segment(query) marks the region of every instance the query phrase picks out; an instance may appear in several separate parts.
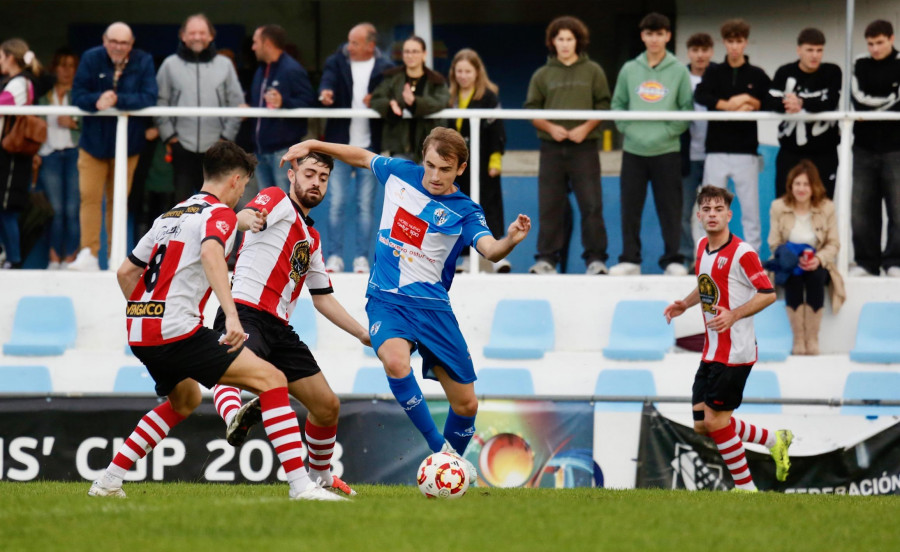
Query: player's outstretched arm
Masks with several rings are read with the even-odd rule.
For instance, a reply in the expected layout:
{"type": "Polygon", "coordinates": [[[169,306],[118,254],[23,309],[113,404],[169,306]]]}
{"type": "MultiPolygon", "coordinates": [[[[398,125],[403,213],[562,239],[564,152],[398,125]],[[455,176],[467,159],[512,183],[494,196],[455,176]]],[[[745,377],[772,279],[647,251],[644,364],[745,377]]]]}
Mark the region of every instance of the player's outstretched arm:
{"type": "Polygon", "coordinates": [[[244,331],[238,317],[237,310],[231,292],[228,276],[228,269],[223,245],[216,240],[210,239],[203,242],[201,248],[201,262],[207,279],[221,306],[226,318],[226,332],[224,336],[224,342],[230,346],[229,352],[235,351],[243,344],[245,337],[244,331]]]}
{"type": "Polygon", "coordinates": [[[364,346],[372,346],[368,332],[365,327],[358,323],[344,308],[336,298],[333,293],[312,295],[313,304],[316,309],[331,322],[351,335],[357,338],[364,346]]]}
{"type": "Polygon", "coordinates": [[[130,299],[132,293],[145,269],[133,263],[130,258],[126,258],[125,260],[117,271],[117,280],[121,290],[126,299],[130,299]]]}
{"type": "Polygon", "coordinates": [[[531,228],[531,221],[529,217],[523,214],[519,214],[516,220],[511,223],[508,229],[507,235],[498,240],[489,235],[484,236],[477,241],[476,248],[484,257],[492,262],[497,262],[505,258],[517,245],[523,241],[528,234],[531,228]]]}
{"type": "Polygon", "coordinates": [[[266,209],[260,210],[246,208],[237,213],[237,230],[244,232],[249,231],[256,233],[260,231],[265,227],[267,215],[268,213],[266,209]]]}
{"type": "Polygon", "coordinates": [[[676,300],[664,309],[663,314],[668,324],[672,319],[683,314],[686,310],[700,302],[699,288],[695,288],[684,300],[676,300]]]}
{"type": "Polygon", "coordinates": [[[306,140],[290,147],[288,151],[281,159],[281,166],[293,160],[297,160],[305,158],[311,152],[317,152],[329,155],[343,162],[356,167],[363,168],[370,168],[372,159],[377,155],[365,149],[353,146],[342,144],[338,144],[316,140],[306,140]]]}

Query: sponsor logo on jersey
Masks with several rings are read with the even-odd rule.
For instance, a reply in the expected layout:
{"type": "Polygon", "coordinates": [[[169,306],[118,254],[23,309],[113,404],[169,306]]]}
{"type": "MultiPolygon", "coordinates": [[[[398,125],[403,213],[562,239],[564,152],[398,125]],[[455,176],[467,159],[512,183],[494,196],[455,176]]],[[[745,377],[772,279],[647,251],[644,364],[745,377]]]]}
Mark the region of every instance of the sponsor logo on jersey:
{"type": "Polygon", "coordinates": [[[377,321],[371,325],[370,330],[370,335],[374,335],[373,336],[377,334],[381,326],[382,322],[381,321],[377,321]]]}
{"type": "Polygon", "coordinates": [[[270,195],[264,194],[259,194],[256,199],[255,202],[256,203],[263,206],[269,203],[271,199],[270,195]]]}
{"type": "Polygon", "coordinates": [[[216,222],[215,226],[223,235],[227,235],[230,229],[230,225],[226,222],[221,220],[216,222]]]}
{"type": "Polygon", "coordinates": [[[726,257],[719,256],[717,259],[717,265],[718,269],[723,269],[724,267],[727,263],[729,259],[730,258],[726,257]]]}
{"type": "Polygon", "coordinates": [[[669,90],[660,83],[656,81],[648,80],[639,85],[636,91],[638,96],[648,103],[655,103],[660,101],[668,94],[669,90]]]}
{"type": "Polygon", "coordinates": [[[448,216],[446,209],[439,208],[434,211],[433,215],[433,219],[436,225],[441,226],[447,222],[448,216]]]}
{"type": "Polygon", "coordinates": [[[481,226],[488,228],[488,225],[485,218],[484,214],[479,212],[477,215],[478,220],[481,226]]]}
{"type": "Polygon", "coordinates": [[[702,311],[713,315],[717,314],[716,308],[719,298],[719,291],[714,281],[709,275],[704,273],[698,277],[698,288],[702,311]]]}
{"type": "Polygon", "coordinates": [[[289,276],[294,283],[298,285],[300,281],[308,272],[310,264],[310,246],[309,242],[304,240],[296,243],[293,247],[290,262],[292,267],[289,276]]]}
{"type": "Polygon", "coordinates": [[[165,310],[165,303],[161,301],[155,301],[141,302],[129,301],[126,308],[126,317],[138,317],[159,318],[163,317],[165,310]]]}
{"type": "Polygon", "coordinates": [[[169,211],[163,214],[160,218],[175,218],[180,217],[185,214],[196,214],[202,212],[203,207],[199,205],[191,205],[189,206],[181,207],[169,210],[169,211]]]}
{"type": "Polygon", "coordinates": [[[413,246],[417,248],[421,248],[428,226],[426,222],[411,214],[401,207],[397,211],[394,218],[394,223],[391,229],[390,236],[391,238],[413,246]]]}

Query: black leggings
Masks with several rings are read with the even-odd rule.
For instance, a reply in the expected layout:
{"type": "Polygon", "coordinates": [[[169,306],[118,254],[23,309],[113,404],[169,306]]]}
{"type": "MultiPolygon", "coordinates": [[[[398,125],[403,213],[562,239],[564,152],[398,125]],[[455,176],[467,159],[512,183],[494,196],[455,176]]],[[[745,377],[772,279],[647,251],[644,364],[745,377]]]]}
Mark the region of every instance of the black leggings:
{"type": "Polygon", "coordinates": [[[813,311],[817,311],[824,306],[825,292],[825,287],[830,279],[828,271],[821,266],[813,271],[805,271],[800,276],[794,275],[790,276],[785,285],[785,301],[787,306],[793,309],[797,309],[801,304],[805,303],[809,305],[813,311]]]}

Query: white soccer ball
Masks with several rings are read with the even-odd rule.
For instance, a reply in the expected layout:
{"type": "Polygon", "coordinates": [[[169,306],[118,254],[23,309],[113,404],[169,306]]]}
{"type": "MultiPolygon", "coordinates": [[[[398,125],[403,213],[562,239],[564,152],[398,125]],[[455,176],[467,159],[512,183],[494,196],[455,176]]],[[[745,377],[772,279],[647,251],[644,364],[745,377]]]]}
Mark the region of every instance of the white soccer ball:
{"type": "Polygon", "coordinates": [[[417,483],[420,491],[428,498],[454,499],[463,496],[469,487],[469,479],[464,461],[456,455],[444,452],[438,452],[426,457],[420,465],[417,472],[417,483]]]}

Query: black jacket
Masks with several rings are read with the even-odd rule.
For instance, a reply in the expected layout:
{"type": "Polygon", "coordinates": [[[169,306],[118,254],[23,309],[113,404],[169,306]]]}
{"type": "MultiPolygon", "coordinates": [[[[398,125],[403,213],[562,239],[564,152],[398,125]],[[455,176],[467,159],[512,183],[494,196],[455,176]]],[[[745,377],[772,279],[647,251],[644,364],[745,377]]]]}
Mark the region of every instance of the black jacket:
{"type": "MultiPolygon", "coordinates": [[[[759,100],[765,107],[771,82],[764,70],[749,63],[749,58],[745,56],[745,63],[736,68],[732,68],[725,59],[723,63],[707,69],[701,82],[694,91],[695,102],[705,106],[711,111],[715,111],[718,100],[727,100],[733,96],[746,93],[759,100]]],[[[706,143],[706,153],[756,154],[758,149],[757,126],[756,121],[709,121],[706,143]]]]}
{"type": "MultiPolygon", "coordinates": [[[[882,60],[875,60],[869,56],[858,58],[855,63],[852,84],[852,97],[854,108],[859,111],[900,111],[900,53],[893,48],[891,54],[882,60]]],[[[854,126],[855,146],[877,153],[900,151],[900,121],[867,121],[865,122],[856,122],[854,126]]]]}
{"type": "MultiPolygon", "coordinates": [[[[823,62],[815,73],[806,73],[800,69],[799,60],[779,67],[772,81],[767,109],[781,113],[785,112],[782,100],[786,93],[794,93],[803,100],[803,111],[810,113],[833,111],[838,109],[842,84],[842,71],[837,65],[823,62]]],[[[840,140],[839,128],[836,121],[823,122],[823,121],[803,123],[803,127],[799,127],[798,123],[782,121],[779,126],[779,143],[782,148],[798,153],[834,152],[840,140]],[[798,127],[802,129],[798,134],[798,127]]]]}

